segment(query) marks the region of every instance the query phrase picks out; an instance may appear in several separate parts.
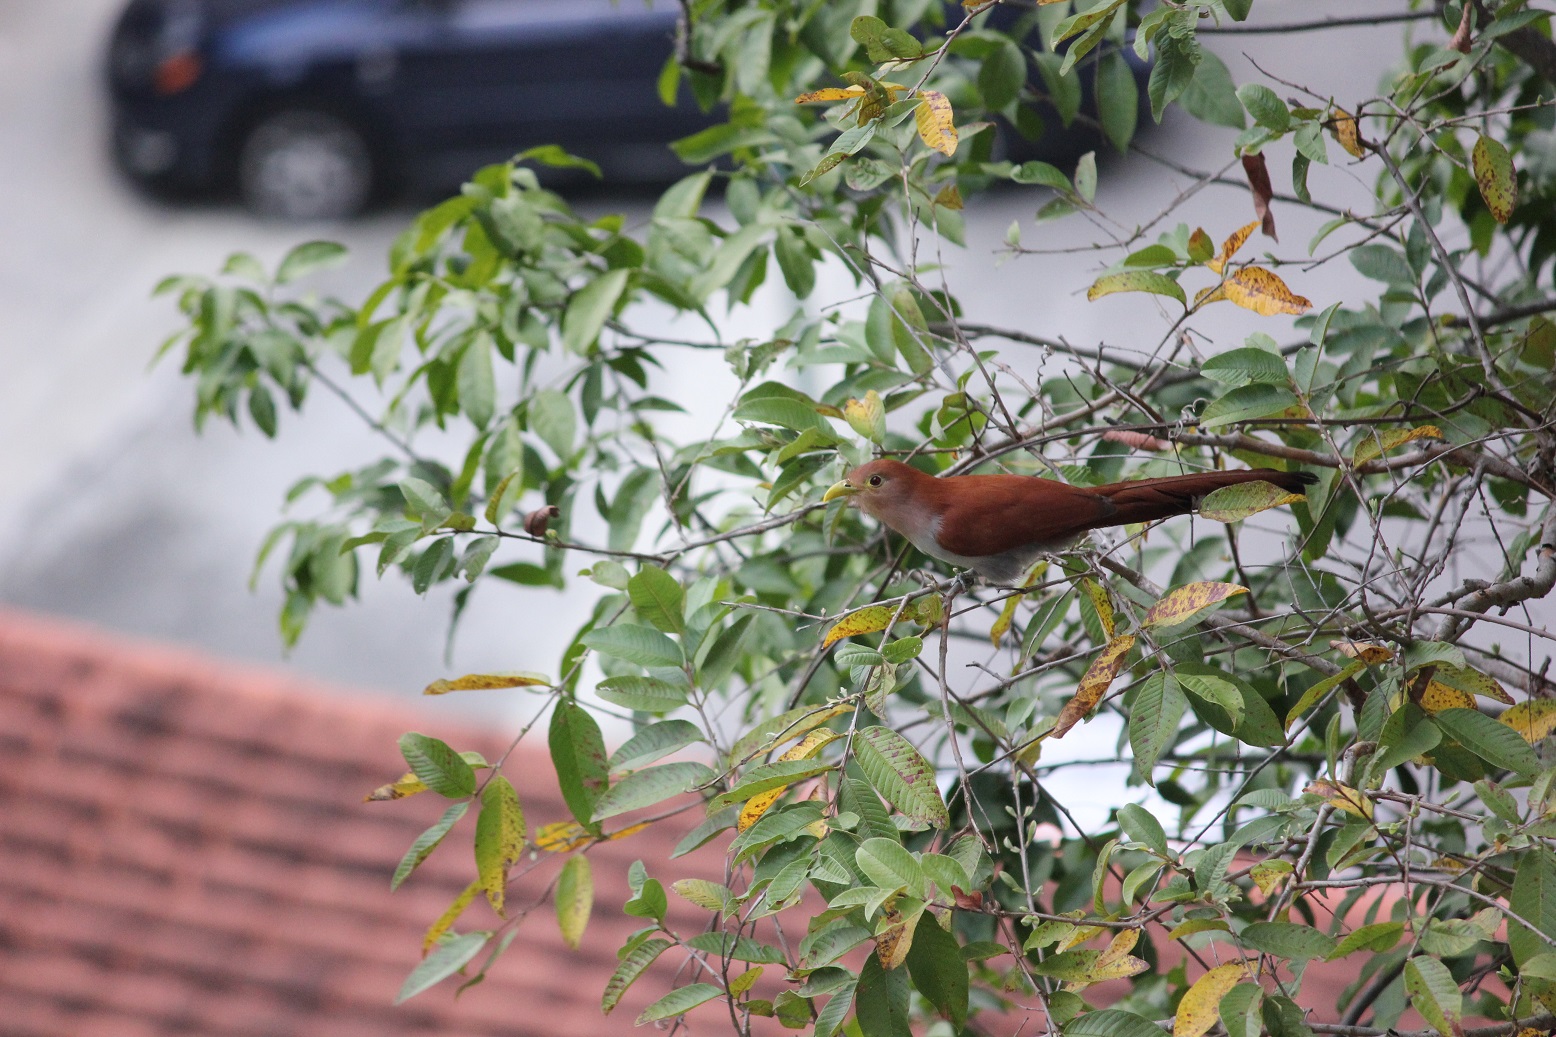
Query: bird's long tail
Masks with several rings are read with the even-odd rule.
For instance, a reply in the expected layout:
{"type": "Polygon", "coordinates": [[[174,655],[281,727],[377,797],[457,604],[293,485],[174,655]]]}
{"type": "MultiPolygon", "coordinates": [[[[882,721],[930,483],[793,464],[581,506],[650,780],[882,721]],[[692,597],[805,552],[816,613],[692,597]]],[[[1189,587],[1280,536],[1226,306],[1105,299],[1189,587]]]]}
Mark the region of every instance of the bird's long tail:
{"type": "Polygon", "coordinates": [[[1291,472],[1262,468],[1249,470],[1208,472],[1196,474],[1130,481],[1092,488],[1091,492],[1107,497],[1117,509],[1098,526],[1110,526],[1149,522],[1194,512],[1204,496],[1222,487],[1255,481],[1269,482],[1288,492],[1297,493],[1317,481],[1317,477],[1308,472],[1291,472]]]}

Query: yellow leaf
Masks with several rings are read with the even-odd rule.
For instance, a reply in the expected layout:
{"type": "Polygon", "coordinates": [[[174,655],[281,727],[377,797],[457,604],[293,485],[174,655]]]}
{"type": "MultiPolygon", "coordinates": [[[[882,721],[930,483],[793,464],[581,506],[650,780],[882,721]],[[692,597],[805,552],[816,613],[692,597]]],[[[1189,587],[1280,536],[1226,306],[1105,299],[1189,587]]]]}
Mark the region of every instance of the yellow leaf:
{"type": "Polygon", "coordinates": [[[1430,714],[1451,708],[1459,708],[1472,709],[1476,708],[1474,697],[1469,693],[1447,685],[1434,679],[1429,681],[1422,693],[1420,703],[1421,708],[1430,714]]]}
{"type": "Polygon", "coordinates": [[[592,874],[588,858],[582,855],[574,855],[567,860],[557,880],[554,898],[560,933],[566,946],[573,950],[578,950],[592,910],[593,896],[592,874]]]}
{"type": "Polygon", "coordinates": [[[476,880],[466,887],[455,899],[448,909],[429,927],[423,941],[422,952],[424,958],[439,939],[453,924],[474,899],[481,889],[480,880],[476,880]]]}
{"type": "MultiPolygon", "coordinates": [[[[781,796],[790,786],[785,785],[756,794],[746,801],[737,819],[737,831],[744,832],[762,816],[781,796]]],[[[813,758],[820,749],[841,736],[836,732],[829,729],[816,729],[809,732],[802,741],[778,757],[780,762],[813,758]]]]}
{"type": "Polygon", "coordinates": [[[1277,275],[1262,267],[1242,267],[1223,283],[1226,297],[1235,304],[1265,316],[1284,314],[1300,315],[1311,308],[1311,302],[1306,298],[1295,295],[1277,275]]]}
{"type": "Polygon", "coordinates": [[[474,848],[479,882],[494,910],[501,917],[505,917],[505,894],[510,868],[522,858],[526,841],[526,826],[522,808],[515,789],[506,777],[497,774],[486,786],[481,795],[481,809],[477,822],[474,848]]]}
{"type": "Polygon", "coordinates": [[[364,801],[389,801],[407,797],[424,791],[428,788],[412,773],[407,773],[394,782],[380,786],[367,795],[364,801]]]}
{"type": "Polygon", "coordinates": [[[1117,932],[1097,960],[1095,967],[1100,970],[1122,959],[1132,950],[1138,941],[1140,933],[1139,929],[1125,929],[1117,932]]]}
{"type": "MultiPolygon", "coordinates": [[[[1018,605],[1025,593],[1015,593],[1007,598],[1000,614],[990,631],[991,642],[997,647],[1010,628],[1018,605]]],[[[1023,588],[1030,587],[1040,582],[1049,564],[1045,561],[1038,564],[1023,583],[1023,588]]]]}
{"type": "Polygon", "coordinates": [[[1211,303],[1228,299],[1223,282],[1200,290],[1196,294],[1190,309],[1196,311],[1200,308],[1211,303]]]}
{"type": "Polygon", "coordinates": [[[576,848],[589,842],[593,837],[581,825],[574,821],[564,821],[542,825],[537,829],[534,842],[538,849],[548,852],[565,852],[576,848]]]}
{"type": "Polygon", "coordinates": [[[935,593],[919,600],[914,611],[914,618],[916,622],[925,627],[932,627],[937,626],[944,620],[944,603],[940,596],[935,593]]]}
{"type": "Polygon", "coordinates": [[[1447,664],[1439,664],[1434,667],[1433,680],[1472,695],[1488,698],[1512,706],[1515,700],[1494,678],[1471,668],[1454,666],[1447,664]]]}
{"type": "Polygon", "coordinates": [[[1086,982],[1104,982],[1110,980],[1130,978],[1147,970],[1151,966],[1145,961],[1137,957],[1125,955],[1104,965],[1100,958],[1088,973],[1086,982]]]}
{"type": "Polygon", "coordinates": [[[1332,126],[1334,137],[1344,150],[1356,158],[1365,158],[1366,152],[1360,141],[1359,130],[1356,119],[1346,111],[1337,107],[1333,111],[1333,121],[1332,126]]]}
{"type": "Polygon", "coordinates": [[[927,146],[949,157],[953,156],[958,146],[958,134],[953,123],[953,113],[950,103],[943,93],[935,91],[919,91],[920,102],[915,109],[915,120],[919,136],[927,146]]]}
{"type": "Polygon", "coordinates": [[[738,997],[751,989],[764,972],[764,966],[757,965],[732,979],[729,984],[729,991],[732,997],[738,997]]]}
{"type": "Polygon", "coordinates": [[[1515,705],[1502,713],[1500,721],[1510,727],[1532,744],[1536,744],[1549,736],[1556,727],[1556,700],[1543,699],[1529,701],[1515,705]]]}
{"type": "Polygon", "coordinates": [[[1293,872],[1294,868],[1290,861],[1279,859],[1267,859],[1253,866],[1250,871],[1250,876],[1263,894],[1268,897],[1274,890],[1288,879],[1293,872]]]}
{"type": "Polygon", "coordinates": [[[1172,626],[1185,622],[1199,612],[1230,597],[1248,592],[1247,588],[1235,584],[1216,582],[1195,582],[1174,590],[1152,605],[1142,622],[1146,627],[1172,626]]]}
{"type": "Polygon", "coordinates": [[[871,605],[860,609],[846,616],[831,627],[825,636],[822,647],[828,648],[843,638],[886,630],[896,612],[895,607],[880,605],[871,605]]]}
{"type": "MultiPolygon", "coordinates": [[[[1106,931],[1105,927],[1092,925],[1088,926],[1074,926],[1071,931],[1060,940],[1056,947],[1056,951],[1061,952],[1081,946],[1106,931]]],[[[1082,916],[1084,912],[1072,912],[1082,916]]]]}
{"type": "Polygon", "coordinates": [[[1393,651],[1380,643],[1367,641],[1352,641],[1330,640],[1330,647],[1350,658],[1358,660],[1369,666],[1375,665],[1392,660],[1396,656],[1393,651]]]}
{"type": "Polygon", "coordinates": [[[1111,640],[1115,635],[1115,618],[1108,593],[1102,585],[1088,577],[1083,577],[1080,584],[1093,604],[1106,637],[1111,640]]]}
{"type": "Polygon", "coordinates": [[[1253,232],[1261,227],[1263,221],[1255,220],[1240,228],[1225,240],[1217,257],[1207,262],[1207,267],[1217,274],[1221,273],[1227,263],[1242,246],[1253,232]]]}
{"type": "Polygon", "coordinates": [[[1331,805],[1338,809],[1369,820],[1373,818],[1374,806],[1372,800],[1354,788],[1329,779],[1318,779],[1304,788],[1304,792],[1322,797],[1331,805]]]}
{"type": "Polygon", "coordinates": [[[496,673],[470,674],[452,680],[442,679],[434,681],[425,687],[423,695],[437,695],[466,690],[482,690],[534,686],[550,687],[553,683],[546,677],[537,673],[521,672],[500,672],[496,673]]]}
{"type": "Polygon", "coordinates": [[[831,102],[845,100],[859,97],[865,93],[865,89],[860,86],[850,86],[843,88],[825,88],[804,93],[795,98],[795,104],[801,104],[819,102],[831,102]]]}
{"type": "Polygon", "coordinates": [[[1481,135],[1472,149],[1472,167],[1481,195],[1493,217],[1499,223],[1507,223],[1517,205],[1517,178],[1507,147],[1490,137],[1481,135]]]}
{"type": "Polygon", "coordinates": [[[885,412],[882,399],[876,390],[872,389],[866,393],[864,400],[850,399],[844,404],[843,415],[848,424],[860,435],[875,443],[882,443],[885,435],[885,412]]]}
{"type": "Polygon", "coordinates": [[[1084,674],[1075,694],[1063,708],[1050,734],[1054,739],[1061,738],[1096,706],[1119,671],[1128,652],[1135,642],[1134,635],[1124,635],[1109,642],[1084,674]]]}
{"type": "Polygon", "coordinates": [[[911,947],[913,933],[919,920],[922,916],[922,912],[916,912],[909,918],[903,921],[900,912],[894,910],[887,913],[885,917],[887,924],[875,937],[876,954],[884,968],[890,970],[899,966],[904,962],[911,947]]]}
{"type": "Polygon", "coordinates": [[[1220,1001],[1226,994],[1250,973],[1246,962],[1233,962],[1210,969],[1193,984],[1180,1001],[1173,1028],[1173,1037],[1201,1037],[1219,1021],[1220,1001]]]}
{"type": "Polygon", "coordinates": [[[1438,426],[1426,425],[1410,429],[1392,429],[1377,433],[1369,432],[1355,448],[1352,458],[1352,465],[1361,465],[1407,442],[1423,438],[1442,439],[1442,434],[1438,426]]]}

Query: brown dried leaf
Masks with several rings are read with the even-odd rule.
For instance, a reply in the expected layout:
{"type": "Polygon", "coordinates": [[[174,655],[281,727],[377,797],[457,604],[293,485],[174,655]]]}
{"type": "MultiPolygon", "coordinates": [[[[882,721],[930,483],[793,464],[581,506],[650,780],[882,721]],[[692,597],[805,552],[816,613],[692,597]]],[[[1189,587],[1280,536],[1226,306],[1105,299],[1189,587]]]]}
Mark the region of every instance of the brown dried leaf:
{"type": "Polygon", "coordinates": [[[1241,161],[1253,195],[1255,212],[1259,217],[1263,233],[1278,242],[1274,217],[1270,204],[1273,196],[1273,190],[1267,168],[1265,156],[1261,153],[1243,155],[1241,161]]]}
{"type": "Polygon", "coordinates": [[[524,529],[531,537],[544,538],[550,520],[559,516],[560,510],[556,505],[548,505],[528,513],[524,521],[524,529]]]}
{"type": "Polygon", "coordinates": [[[1469,54],[1472,47],[1473,13],[1474,9],[1473,4],[1466,1],[1463,5],[1460,23],[1447,45],[1449,49],[1465,54],[1469,54]]]}
{"type": "Polygon", "coordinates": [[[1336,107],[1333,111],[1332,129],[1336,140],[1346,152],[1357,158],[1365,158],[1366,150],[1361,142],[1357,120],[1343,109],[1336,107]]]}
{"type": "Polygon", "coordinates": [[[911,947],[913,932],[919,920],[923,917],[922,912],[915,913],[910,919],[902,920],[900,912],[893,910],[885,915],[889,923],[875,938],[876,953],[883,967],[888,970],[896,968],[904,962],[911,947]]]}
{"type": "Polygon", "coordinates": [[[1125,657],[1135,641],[1134,635],[1124,635],[1109,642],[1090,666],[1081,680],[1075,694],[1063,708],[1049,736],[1056,739],[1062,737],[1097,705],[1122,666],[1125,657]]]}

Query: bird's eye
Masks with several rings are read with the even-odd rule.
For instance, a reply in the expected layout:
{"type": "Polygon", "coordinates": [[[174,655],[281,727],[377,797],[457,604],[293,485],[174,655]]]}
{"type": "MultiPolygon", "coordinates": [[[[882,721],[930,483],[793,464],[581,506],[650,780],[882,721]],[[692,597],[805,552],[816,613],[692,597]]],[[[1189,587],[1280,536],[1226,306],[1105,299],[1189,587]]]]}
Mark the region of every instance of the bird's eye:
{"type": "Polygon", "coordinates": [[[882,485],[883,480],[881,476],[877,475],[873,475],[869,477],[868,482],[870,486],[875,487],[882,485]]]}

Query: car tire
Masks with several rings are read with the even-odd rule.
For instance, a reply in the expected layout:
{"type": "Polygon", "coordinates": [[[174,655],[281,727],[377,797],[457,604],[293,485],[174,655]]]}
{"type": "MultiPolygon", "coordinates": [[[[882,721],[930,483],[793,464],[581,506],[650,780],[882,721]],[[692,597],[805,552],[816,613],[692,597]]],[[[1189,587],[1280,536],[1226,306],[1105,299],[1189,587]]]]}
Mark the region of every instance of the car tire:
{"type": "Polygon", "coordinates": [[[342,219],[355,215],[365,207],[375,188],[375,173],[372,152],[363,134],[351,123],[335,114],[318,109],[292,108],[271,113],[257,121],[244,136],[239,154],[238,185],[243,202],[251,211],[263,217],[288,220],[342,219]]]}

